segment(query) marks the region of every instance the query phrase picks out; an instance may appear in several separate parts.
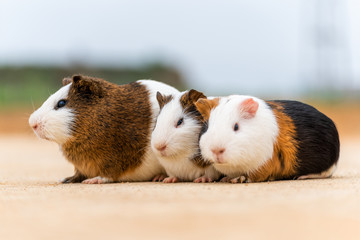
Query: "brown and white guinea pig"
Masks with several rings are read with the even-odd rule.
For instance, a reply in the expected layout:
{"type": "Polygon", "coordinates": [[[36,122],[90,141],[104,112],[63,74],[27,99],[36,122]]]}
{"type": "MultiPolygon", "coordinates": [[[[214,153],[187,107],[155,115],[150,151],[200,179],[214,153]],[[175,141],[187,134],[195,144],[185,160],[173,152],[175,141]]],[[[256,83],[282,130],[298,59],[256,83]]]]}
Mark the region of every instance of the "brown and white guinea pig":
{"type": "Polygon", "coordinates": [[[339,137],[335,124],[326,116],[311,106],[297,101],[266,101],[250,96],[231,95],[233,96],[211,99],[200,99],[195,105],[208,124],[208,130],[200,137],[200,146],[203,157],[214,164],[216,169],[227,176],[223,181],[240,182],[257,182],[273,180],[288,179],[324,178],[332,176],[335,169],[339,155],[339,137]]]}
{"type": "MultiPolygon", "coordinates": [[[[168,95],[158,92],[157,97],[161,111],[159,115],[151,138],[151,146],[165,170],[168,176],[162,182],[169,183],[181,181],[207,182],[211,182],[218,179],[220,175],[209,162],[205,161],[201,156],[199,146],[199,138],[203,125],[200,113],[196,110],[195,103],[199,98],[206,98],[204,94],[192,89],[192,90],[174,94],[168,95]]],[[[161,178],[155,180],[162,180],[161,178]]]]}
{"type": "Polygon", "coordinates": [[[161,91],[167,94],[179,93],[175,88],[162,83],[150,80],[140,80],[126,85],[116,85],[101,79],[78,75],[71,78],[66,78],[62,81],[64,86],[46,100],[41,107],[30,116],[29,123],[39,137],[58,143],[64,155],[75,167],[75,175],[62,180],[63,183],[73,183],[77,182],[92,183],[101,183],[117,181],[145,181],[150,180],[156,175],[165,172],[150,147],[151,132],[153,128],[160,109],[156,98],[156,92],[161,91]]]}

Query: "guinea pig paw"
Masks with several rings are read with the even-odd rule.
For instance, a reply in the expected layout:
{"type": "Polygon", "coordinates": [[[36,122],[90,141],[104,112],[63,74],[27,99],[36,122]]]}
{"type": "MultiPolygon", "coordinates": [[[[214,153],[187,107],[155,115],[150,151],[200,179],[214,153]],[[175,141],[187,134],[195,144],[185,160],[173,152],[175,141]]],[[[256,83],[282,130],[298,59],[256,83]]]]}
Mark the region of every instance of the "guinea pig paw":
{"type": "Polygon", "coordinates": [[[58,180],[58,183],[63,184],[73,183],[72,182],[72,177],[68,177],[58,180]]]}
{"type": "Polygon", "coordinates": [[[104,178],[99,176],[97,177],[96,177],[84,180],[83,182],[82,180],[82,183],[87,184],[102,184],[112,182],[110,179],[106,178],[104,178]]]}
{"type": "Polygon", "coordinates": [[[60,180],[58,182],[62,184],[76,183],[80,183],[81,182],[85,179],[86,179],[86,177],[80,174],[77,173],[73,176],[67,177],[60,180]]]}
{"type": "Polygon", "coordinates": [[[213,179],[209,177],[203,176],[198,178],[197,178],[192,182],[197,183],[202,183],[213,182],[213,179]]]}
{"type": "Polygon", "coordinates": [[[245,183],[247,180],[248,179],[244,176],[239,176],[241,177],[234,178],[229,181],[232,183],[245,183]]]}
{"type": "Polygon", "coordinates": [[[166,177],[163,181],[163,183],[174,183],[179,182],[179,179],[176,177],[166,177]]]}
{"type": "Polygon", "coordinates": [[[156,175],[152,180],[152,182],[162,182],[167,176],[163,174],[158,174],[160,175],[156,175]]]}
{"type": "Polygon", "coordinates": [[[230,183],[232,179],[229,177],[223,177],[220,181],[220,182],[225,183],[230,183]]]}

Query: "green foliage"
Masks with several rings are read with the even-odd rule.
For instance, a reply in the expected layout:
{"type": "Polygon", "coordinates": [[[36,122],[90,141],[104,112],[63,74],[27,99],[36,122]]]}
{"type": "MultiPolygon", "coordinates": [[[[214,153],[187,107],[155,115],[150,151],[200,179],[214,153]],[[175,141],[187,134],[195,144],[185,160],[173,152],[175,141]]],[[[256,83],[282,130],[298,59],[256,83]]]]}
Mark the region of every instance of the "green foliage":
{"type": "Polygon", "coordinates": [[[0,67],[0,108],[16,106],[31,106],[31,104],[37,105],[41,103],[51,94],[61,87],[61,81],[64,77],[68,77],[78,73],[82,74],[102,78],[108,81],[119,84],[123,84],[135,81],[141,79],[153,79],[167,83],[179,89],[183,89],[186,87],[183,79],[179,72],[174,68],[158,64],[154,64],[136,68],[92,68],[81,66],[73,66],[68,68],[64,67],[40,67],[36,66],[18,67],[0,67]]]}

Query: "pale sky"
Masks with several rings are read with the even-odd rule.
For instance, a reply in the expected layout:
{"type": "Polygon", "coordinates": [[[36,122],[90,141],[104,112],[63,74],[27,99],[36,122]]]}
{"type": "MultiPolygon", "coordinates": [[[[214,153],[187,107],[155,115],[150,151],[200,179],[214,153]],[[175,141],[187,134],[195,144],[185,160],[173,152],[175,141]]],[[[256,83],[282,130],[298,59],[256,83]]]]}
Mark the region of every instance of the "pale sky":
{"type": "Polygon", "coordinates": [[[222,0],[215,1],[207,0],[190,1],[186,0],[132,0],[116,1],[64,0],[60,1],[38,0],[27,1],[13,0],[0,0],[0,64],[70,64],[74,61],[84,61],[89,64],[133,65],[149,62],[154,58],[175,66],[184,71],[190,86],[214,95],[226,93],[278,95],[295,95],[313,83],[309,75],[314,77],[311,70],[314,66],[312,19],[317,16],[313,8],[315,2],[335,2],[336,13],[324,9],[336,24],[340,47],[336,50],[337,62],[335,67],[344,77],[338,77],[337,87],[360,88],[360,2],[356,0],[222,0]]]}

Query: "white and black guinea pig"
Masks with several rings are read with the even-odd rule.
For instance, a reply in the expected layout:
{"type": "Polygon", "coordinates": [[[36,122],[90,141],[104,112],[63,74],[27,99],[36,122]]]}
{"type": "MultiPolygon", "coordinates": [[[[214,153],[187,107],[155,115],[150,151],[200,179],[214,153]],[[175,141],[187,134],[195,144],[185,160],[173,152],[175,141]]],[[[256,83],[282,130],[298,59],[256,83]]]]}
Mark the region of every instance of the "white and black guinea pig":
{"type": "Polygon", "coordinates": [[[73,183],[77,182],[92,183],[102,183],[116,181],[145,181],[150,180],[156,175],[165,172],[150,147],[151,132],[153,128],[160,109],[156,98],[156,92],[161,91],[167,94],[179,93],[175,88],[162,83],[150,80],[141,80],[129,84],[121,85],[113,84],[101,79],[78,75],[71,78],[66,78],[62,81],[64,86],[46,100],[41,107],[30,116],[29,123],[37,135],[41,138],[53,141],[59,144],[63,154],[75,167],[75,175],[64,179],[62,183],[73,183]]]}
{"type": "Polygon", "coordinates": [[[204,94],[195,90],[191,90],[180,93],[168,95],[158,92],[157,97],[160,108],[160,113],[157,119],[155,128],[152,134],[151,141],[151,145],[160,162],[163,166],[168,176],[167,178],[161,177],[154,179],[167,183],[171,183],[180,181],[211,182],[218,179],[220,175],[209,162],[205,161],[200,155],[199,142],[199,138],[203,125],[201,116],[195,106],[195,102],[201,98],[206,98],[204,94]]]}
{"type": "Polygon", "coordinates": [[[233,96],[211,99],[200,99],[195,105],[204,118],[208,125],[208,130],[200,137],[200,146],[203,157],[214,164],[216,169],[227,176],[223,181],[240,182],[256,182],[285,179],[327,178],[331,176],[335,170],[339,155],[339,137],[335,124],[326,116],[311,106],[297,101],[266,101],[250,96],[233,95],[233,96]]]}

